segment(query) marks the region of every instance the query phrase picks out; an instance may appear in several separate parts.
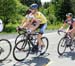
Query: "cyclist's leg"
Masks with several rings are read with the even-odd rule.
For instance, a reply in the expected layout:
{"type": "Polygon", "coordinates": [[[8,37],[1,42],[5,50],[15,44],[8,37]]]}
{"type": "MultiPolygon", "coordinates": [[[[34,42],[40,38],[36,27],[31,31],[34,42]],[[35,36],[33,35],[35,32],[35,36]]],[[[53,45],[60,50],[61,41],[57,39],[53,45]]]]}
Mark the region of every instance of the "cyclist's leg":
{"type": "Polygon", "coordinates": [[[39,46],[44,46],[43,42],[41,41],[42,35],[44,32],[47,26],[47,24],[45,24],[39,27],[42,27],[40,28],[40,32],[38,36],[38,42],[39,46]]]}
{"type": "Polygon", "coordinates": [[[27,22],[23,24],[23,28],[29,28],[29,24],[30,25],[32,24],[29,22],[27,22]]]}
{"type": "Polygon", "coordinates": [[[70,33],[72,34],[70,34],[73,39],[75,36],[75,29],[70,33]]]}

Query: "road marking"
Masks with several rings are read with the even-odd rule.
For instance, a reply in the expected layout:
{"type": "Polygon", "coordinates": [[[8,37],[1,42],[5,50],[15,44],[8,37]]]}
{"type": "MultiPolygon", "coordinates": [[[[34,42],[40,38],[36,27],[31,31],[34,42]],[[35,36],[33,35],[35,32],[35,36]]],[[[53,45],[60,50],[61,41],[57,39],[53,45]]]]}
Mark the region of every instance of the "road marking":
{"type": "Polygon", "coordinates": [[[53,62],[52,61],[47,64],[46,65],[46,66],[50,66],[53,62]]]}
{"type": "Polygon", "coordinates": [[[49,62],[48,63],[48,64],[42,66],[49,66],[54,62],[51,61],[49,62]]]}

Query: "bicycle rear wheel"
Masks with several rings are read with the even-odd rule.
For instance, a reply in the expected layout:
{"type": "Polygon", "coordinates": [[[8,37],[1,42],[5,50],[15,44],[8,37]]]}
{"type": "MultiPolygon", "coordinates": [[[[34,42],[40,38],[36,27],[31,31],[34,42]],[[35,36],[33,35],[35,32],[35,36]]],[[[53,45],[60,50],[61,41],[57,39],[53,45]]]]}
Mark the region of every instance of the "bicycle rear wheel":
{"type": "Polygon", "coordinates": [[[59,55],[63,55],[66,49],[66,44],[67,38],[61,38],[61,39],[58,44],[57,51],[59,55]]]}
{"type": "Polygon", "coordinates": [[[6,39],[1,39],[0,42],[0,61],[2,61],[6,60],[9,56],[11,52],[12,48],[11,43],[6,39]]]}
{"type": "Polygon", "coordinates": [[[30,52],[30,45],[28,41],[26,40],[20,40],[15,46],[13,50],[13,55],[14,59],[18,61],[22,61],[26,59],[28,56],[30,52]]]}
{"type": "Polygon", "coordinates": [[[15,40],[15,44],[17,44],[17,42],[26,38],[24,33],[23,33],[21,34],[20,34],[17,36],[15,40]]]}
{"type": "Polygon", "coordinates": [[[41,55],[45,54],[48,48],[49,42],[47,37],[42,37],[41,39],[44,45],[45,45],[42,50],[40,55],[41,55]]]}

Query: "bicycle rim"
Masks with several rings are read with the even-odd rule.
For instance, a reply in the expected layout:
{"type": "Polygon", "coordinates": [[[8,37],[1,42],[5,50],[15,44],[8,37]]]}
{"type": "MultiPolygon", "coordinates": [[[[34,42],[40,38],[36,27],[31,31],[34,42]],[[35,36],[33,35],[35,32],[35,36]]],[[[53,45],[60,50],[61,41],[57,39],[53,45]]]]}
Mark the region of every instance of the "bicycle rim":
{"type": "Polygon", "coordinates": [[[45,46],[44,46],[40,55],[41,55],[45,54],[48,48],[49,42],[47,37],[42,37],[41,39],[43,43],[45,46]]]}
{"type": "Polygon", "coordinates": [[[59,42],[58,44],[57,51],[59,55],[63,55],[66,49],[66,38],[62,38],[59,42]]]}
{"type": "Polygon", "coordinates": [[[25,60],[28,56],[30,52],[30,45],[27,41],[26,43],[25,40],[20,40],[15,46],[13,50],[13,57],[16,59],[14,60],[21,61],[25,60]],[[25,42],[25,46],[24,44],[25,42]],[[24,47],[24,48],[23,49],[23,47],[24,47]]]}
{"type": "Polygon", "coordinates": [[[12,47],[10,42],[9,41],[5,39],[1,39],[0,42],[0,61],[2,61],[6,60],[9,56],[11,52],[12,47]]]}

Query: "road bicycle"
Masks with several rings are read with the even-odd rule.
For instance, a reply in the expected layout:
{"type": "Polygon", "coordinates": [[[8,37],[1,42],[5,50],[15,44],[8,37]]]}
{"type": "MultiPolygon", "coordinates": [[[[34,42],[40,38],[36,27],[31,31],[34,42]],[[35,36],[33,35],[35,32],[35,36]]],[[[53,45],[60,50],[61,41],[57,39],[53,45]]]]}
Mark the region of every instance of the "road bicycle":
{"type": "MultiPolygon", "coordinates": [[[[17,60],[17,61],[22,61],[25,60],[29,56],[30,52],[36,53],[37,54],[38,53],[38,41],[37,41],[37,36],[38,36],[39,32],[30,33],[28,32],[24,29],[24,32],[18,35],[17,39],[18,39],[19,37],[22,36],[22,38],[20,38],[20,40],[17,42],[17,40],[16,40],[17,43],[15,45],[14,49],[13,49],[13,56],[15,58],[15,60],[17,60]]],[[[43,37],[41,39],[43,43],[45,45],[43,48],[43,49],[41,49],[43,51],[39,54],[42,55],[45,54],[48,48],[49,42],[47,37],[43,37]]],[[[42,48],[42,47],[41,47],[42,48]]]]}
{"type": "Polygon", "coordinates": [[[70,48],[71,51],[73,51],[75,47],[75,40],[71,38],[70,34],[63,30],[58,30],[58,34],[60,35],[60,32],[65,33],[64,37],[61,38],[58,44],[57,51],[59,55],[63,55],[65,53],[66,49],[66,48],[70,48]]]}
{"type": "Polygon", "coordinates": [[[7,59],[9,56],[11,52],[12,48],[10,41],[9,41],[6,39],[0,39],[0,62],[1,62],[7,59]]]}

